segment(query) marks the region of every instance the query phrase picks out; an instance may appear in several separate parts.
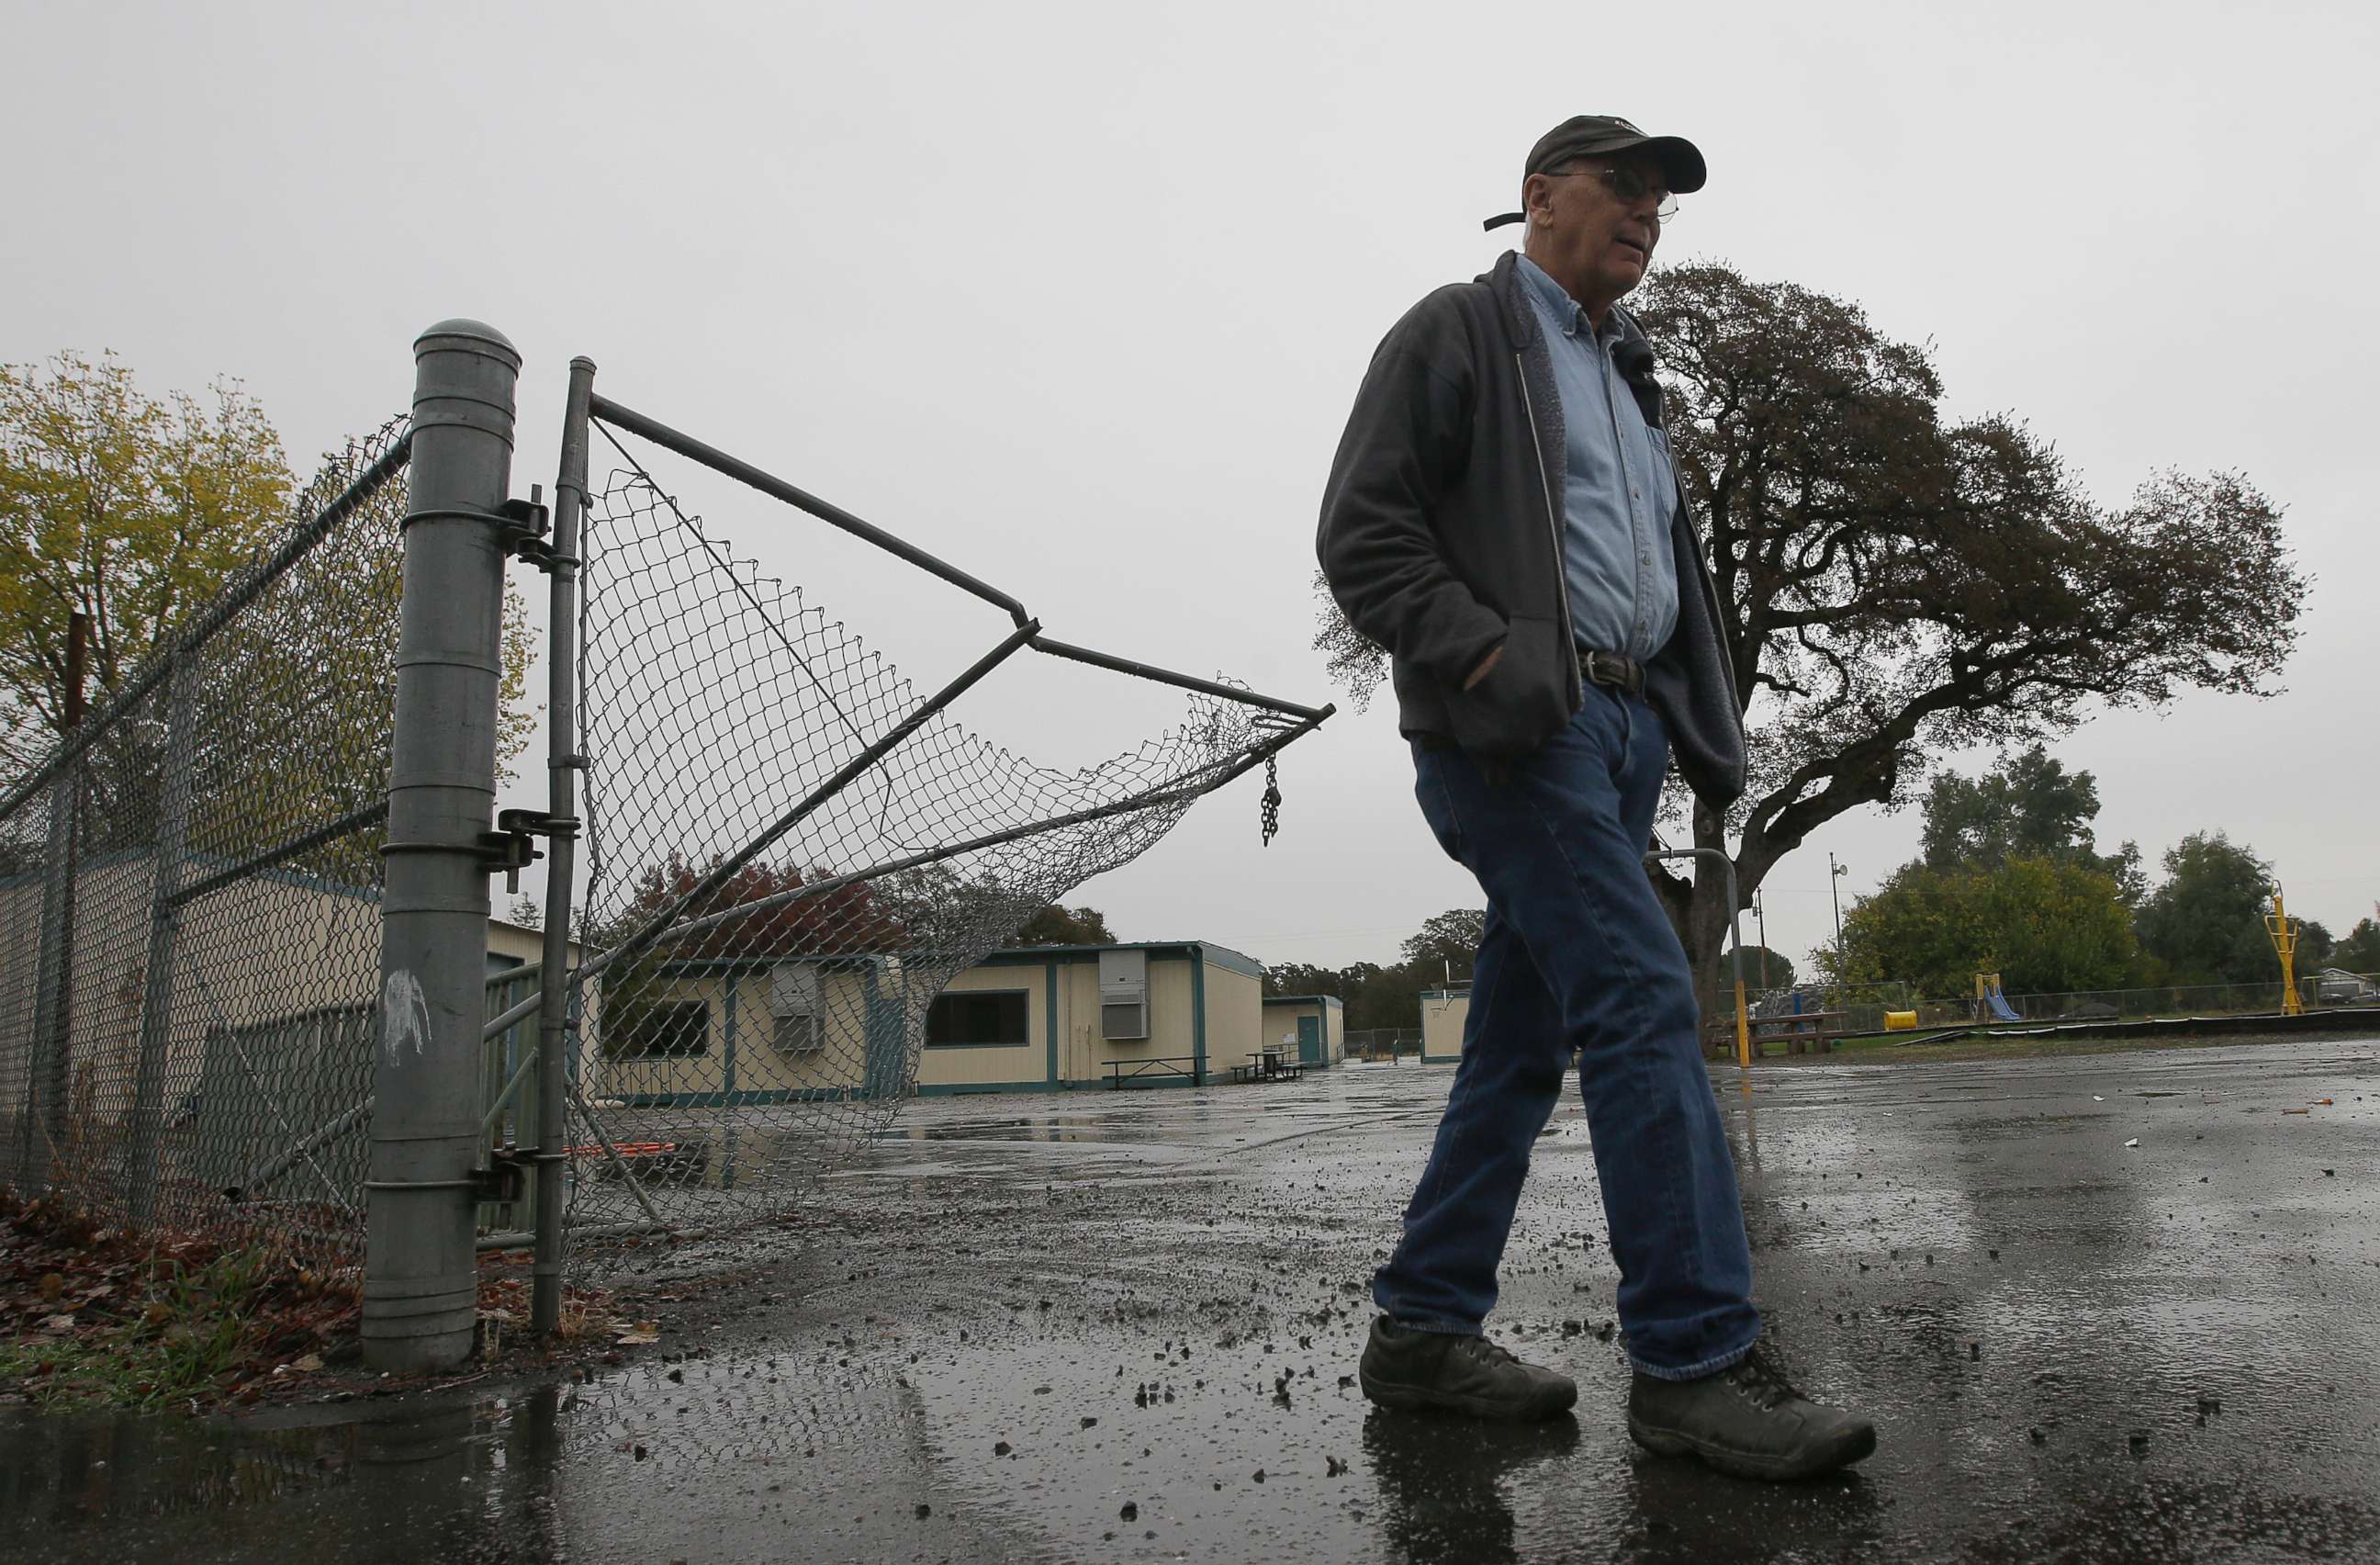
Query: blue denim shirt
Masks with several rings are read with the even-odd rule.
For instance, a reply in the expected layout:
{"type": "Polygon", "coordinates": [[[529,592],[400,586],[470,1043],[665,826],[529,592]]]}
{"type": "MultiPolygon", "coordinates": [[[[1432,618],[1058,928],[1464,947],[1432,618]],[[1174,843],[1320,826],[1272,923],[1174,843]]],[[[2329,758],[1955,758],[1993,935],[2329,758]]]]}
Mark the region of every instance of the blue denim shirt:
{"type": "Polygon", "coordinates": [[[1589,328],[1585,312],[1548,273],[1522,255],[1516,268],[1546,334],[1566,430],[1564,557],[1572,629],[1579,646],[1648,660],[1666,644],[1677,622],[1678,586],[1670,531],[1677,491],[1663,433],[1649,427],[1609,351],[1622,333],[1617,317],[1608,315],[1600,332],[1589,328]]]}

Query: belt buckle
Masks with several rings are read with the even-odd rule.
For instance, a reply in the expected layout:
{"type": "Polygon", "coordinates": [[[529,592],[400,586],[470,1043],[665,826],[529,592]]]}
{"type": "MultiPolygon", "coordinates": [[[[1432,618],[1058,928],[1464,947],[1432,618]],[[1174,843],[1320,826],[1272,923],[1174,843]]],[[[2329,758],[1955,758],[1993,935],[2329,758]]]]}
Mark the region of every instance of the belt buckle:
{"type": "Polygon", "coordinates": [[[1589,681],[1633,693],[1638,690],[1629,661],[1616,654],[1592,649],[1586,653],[1584,660],[1585,675],[1589,681]]]}

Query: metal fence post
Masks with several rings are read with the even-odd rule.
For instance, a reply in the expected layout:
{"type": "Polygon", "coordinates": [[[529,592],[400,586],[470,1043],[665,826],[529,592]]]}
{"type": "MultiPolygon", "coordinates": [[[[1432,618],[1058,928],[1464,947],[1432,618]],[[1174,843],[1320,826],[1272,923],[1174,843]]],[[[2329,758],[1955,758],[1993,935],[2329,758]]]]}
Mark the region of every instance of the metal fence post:
{"type": "Polygon", "coordinates": [[[484,1017],[489,885],[480,839],[492,821],[506,549],[501,510],[509,495],[518,354],[500,332],[477,322],[453,319],[430,327],[415,343],[417,368],[391,762],[374,1119],[369,1175],[362,1336],[367,1363],[397,1372],[450,1367],[468,1354],[476,1327],[475,1180],[481,1115],[478,1091],[484,1017]]]}
{"type": "Polygon", "coordinates": [[[152,863],[152,883],[131,1132],[126,1168],[127,1223],[138,1229],[152,1221],[158,1176],[157,1157],[165,1072],[170,1045],[179,915],[176,897],[180,887],[187,851],[195,692],[194,670],[188,656],[177,657],[167,679],[167,733],[158,827],[152,863]]]}
{"type": "MultiPolygon", "coordinates": [[[[42,1104],[30,1125],[55,1158],[68,1141],[71,1119],[71,1044],[74,1025],[72,989],[81,797],[87,770],[79,756],[62,770],[51,789],[51,815],[37,975],[33,1096],[42,1104]]],[[[70,740],[84,720],[90,617],[80,609],[69,611],[59,732],[70,740]]],[[[30,1135],[25,1154],[28,1176],[21,1188],[31,1189],[30,1174],[38,1170],[37,1143],[30,1135]]]]}
{"type": "Polygon", "coordinates": [[[577,752],[576,625],[580,523],[587,500],[589,412],[596,365],[584,356],[572,360],[556,488],[550,591],[549,706],[550,841],[538,1044],[537,1110],[540,1144],[536,1168],[532,1329],[548,1335],[559,1330],[563,1288],[564,1176],[569,1158],[565,1097],[571,1036],[568,958],[575,862],[575,825],[577,770],[585,761],[577,752]]]}
{"type": "Polygon", "coordinates": [[[81,772],[79,763],[66,766],[50,787],[49,822],[35,967],[34,1009],[27,1067],[26,1117],[17,1182],[18,1192],[30,1198],[46,1186],[46,1153],[54,1157],[63,1139],[67,1112],[64,1091],[69,1020],[67,1016],[72,892],[72,825],[81,772]]]}

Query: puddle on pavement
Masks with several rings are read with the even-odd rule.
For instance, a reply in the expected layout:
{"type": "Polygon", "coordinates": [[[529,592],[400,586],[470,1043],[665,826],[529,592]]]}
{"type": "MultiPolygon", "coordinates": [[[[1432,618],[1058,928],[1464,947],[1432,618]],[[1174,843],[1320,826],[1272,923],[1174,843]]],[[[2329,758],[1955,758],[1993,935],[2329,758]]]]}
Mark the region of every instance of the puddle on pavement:
{"type": "Polygon", "coordinates": [[[915,1408],[896,1372],[833,1363],[799,1370],[782,1359],[639,1366],[586,1385],[542,1386],[446,1406],[359,1404],[261,1414],[236,1422],[12,1413],[0,1418],[0,1513],[8,1517],[13,1559],[121,1559],[136,1553],[192,1561],[273,1559],[377,1561],[715,1559],[972,1557],[968,1536],[950,1517],[930,1515],[932,1486],[917,1456],[915,1408]]]}
{"type": "MultiPolygon", "coordinates": [[[[13,1554],[34,1559],[605,1560],[735,1559],[1593,1559],[2128,1560],[2380,1558],[2372,1406],[2380,1394],[2380,1286],[2371,1214],[2350,1209],[2359,1125],[2227,1131],[2193,1097],[2136,1112],[2200,1116],[2167,1167],[2091,1121],[2006,1136],[1965,1095],[1922,1113],[1903,1070],[1852,1091],[1805,1071],[1761,1094],[1758,1163],[1744,1182],[1758,1230],[1763,1299],[1790,1362],[1879,1420],[1882,1447],[1852,1480],[1775,1490],[1634,1453],[1619,1413],[1627,1381],[1617,1344],[1563,1333],[1569,1316],[1604,1317],[1612,1279],[1587,1149],[1560,1119],[1521,1222],[1500,1319],[1526,1355],[1570,1368],[1583,1384],[1577,1419],[1520,1431],[1376,1413],[1349,1384],[1367,1313],[1359,1280],[1397,1194],[1342,1202],[1330,1193],[1409,1182],[1428,1127],[1276,1147],[1203,1182],[1160,1167],[1129,1191],[1099,1152],[1104,1117],[950,1115],[950,1130],[879,1143],[873,1172],[981,1173],[980,1155],[1041,1184],[1040,1144],[1109,1195],[1019,1208],[965,1241],[966,1281],[925,1297],[837,1293],[846,1322],[892,1311],[901,1321],[604,1373],[589,1384],[515,1388],[441,1407],[365,1400],[221,1422],[0,1413],[0,1511],[13,1554]]],[[[1305,1116],[1218,1123],[1172,1104],[1157,1144],[1196,1157],[1305,1116]]],[[[2012,1082],[2010,1097],[2053,1105],[2114,1089],[2012,1082]]],[[[1427,1094],[1412,1080],[1369,1095],[1376,1108],[1402,1111],[1427,1094]]],[[[2233,1092],[2266,1080],[2277,1053],[2234,1068],[2233,1092]]],[[[1734,1129],[1750,1132],[1739,1094],[1722,1092],[1734,1129]]],[[[864,1175],[836,1189],[864,1209],[864,1175]]]]}

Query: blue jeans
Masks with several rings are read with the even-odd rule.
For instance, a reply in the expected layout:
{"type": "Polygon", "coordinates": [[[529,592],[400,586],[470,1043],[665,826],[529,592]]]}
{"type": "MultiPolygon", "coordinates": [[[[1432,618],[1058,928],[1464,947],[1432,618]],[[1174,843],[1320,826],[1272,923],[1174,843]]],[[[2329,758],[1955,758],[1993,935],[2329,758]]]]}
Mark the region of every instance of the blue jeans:
{"type": "Polygon", "coordinates": [[[1697,1039],[1698,1013],[1685,956],[1643,867],[1669,756],[1660,718],[1640,699],[1592,684],[1569,727],[1492,785],[1460,750],[1415,748],[1420,808],[1445,851],[1476,876],[1488,897],[1484,941],[1476,956],[1462,1058],[1427,1164],[1407,1210],[1400,1246],[1374,1279],[1375,1301],[1393,1319],[1417,1328],[1476,1335],[1498,1296],[1497,1274],[1536,1139],[1550,1119],[1573,1047],[1613,1253],[1622,1274],[1617,1302],[1631,1362],[1649,1375],[1683,1380],[1726,1368],[1748,1352],[1762,1327],[1750,1300],[1750,1259],[1733,1166],[1697,1039]]]}

